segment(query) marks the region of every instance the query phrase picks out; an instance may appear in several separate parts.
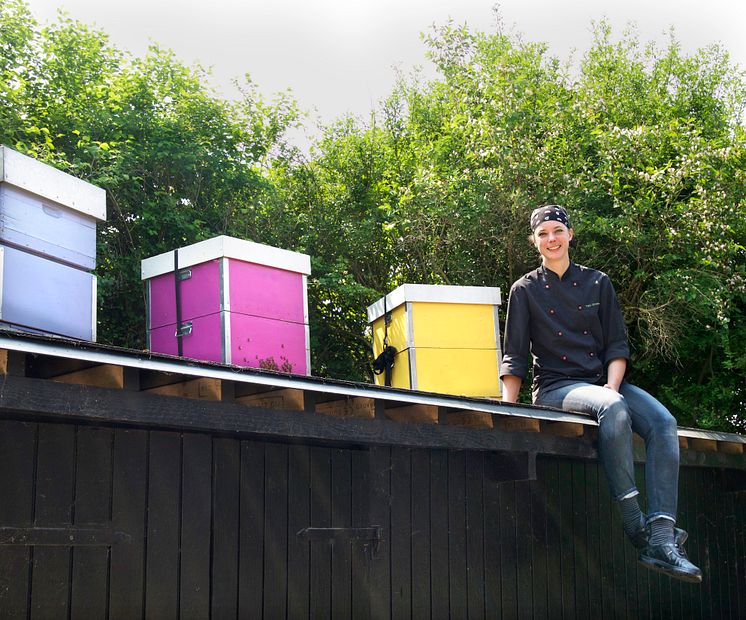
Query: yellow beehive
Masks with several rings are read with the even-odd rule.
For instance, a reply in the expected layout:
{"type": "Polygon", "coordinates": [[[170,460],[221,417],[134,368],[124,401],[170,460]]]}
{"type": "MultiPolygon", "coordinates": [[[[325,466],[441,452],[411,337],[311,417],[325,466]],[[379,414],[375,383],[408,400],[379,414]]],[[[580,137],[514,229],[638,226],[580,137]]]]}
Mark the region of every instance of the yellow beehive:
{"type": "MultiPolygon", "coordinates": [[[[382,353],[386,328],[385,313],[388,317],[388,344],[398,349],[392,374],[391,386],[445,394],[500,398],[499,364],[501,357],[498,312],[500,302],[500,288],[490,287],[424,285],[404,284],[380,300],[368,307],[368,321],[372,325],[374,357],[382,353]]],[[[374,377],[377,384],[384,385],[384,374],[374,377]]]]}

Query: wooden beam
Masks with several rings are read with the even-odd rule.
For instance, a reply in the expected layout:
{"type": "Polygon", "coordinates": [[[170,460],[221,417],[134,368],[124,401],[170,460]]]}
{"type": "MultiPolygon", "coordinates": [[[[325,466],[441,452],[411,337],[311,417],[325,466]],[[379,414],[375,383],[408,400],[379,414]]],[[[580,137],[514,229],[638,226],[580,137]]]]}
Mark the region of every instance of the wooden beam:
{"type": "Polygon", "coordinates": [[[51,379],[56,382],[80,384],[112,389],[123,389],[124,385],[124,370],[122,366],[103,364],[57,376],[51,379]]]}
{"type": "Polygon", "coordinates": [[[582,437],[584,434],[584,425],[582,424],[570,422],[544,422],[542,425],[543,432],[556,436],[567,437],[582,437]]]}
{"type": "Polygon", "coordinates": [[[290,388],[262,392],[235,397],[234,401],[242,404],[274,410],[289,411],[303,411],[305,407],[304,391],[290,388]]]}
{"type": "Polygon", "coordinates": [[[485,412],[461,411],[447,411],[445,418],[445,423],[449,425],[463,426],[473,428],[493,428],[493,418],[492,414],[485,412]]]}
{"type": "Polygon", "coordinates": [[[221,400],[221,381],[218,379],[206,378],[200,378],[164,385],[147,389],[146,392],[166,396],[175,396],[185,398],[204,400],[221,400]]]}
{"type": "Polygon", "coordinates": [[[718,452],[718,443],[716,440],[697,438],[689,438],[689,443],[692,450],[703,452],[718,452]]]}
{"type": "Polygon", "coordinates": [[[688,438],[681,436],[678,437],[680,451],[681,450],[685,450],[689,449],[689,445],[688,438]]]}
{"type": "Polygon", "coordinates": [[[385,413],[386,417],[397,422],[406,422],[426,424],[437,424],[438,420],[438,407],[434,405],[424,405],[418,404],[392,408],[386,408],[385,413]]]}
{"type": "Polygon", "coordinates": [[[375,418],[375,399],[362,397],[350,397],[343,399],[316,403],[315,408],[316,413],[337,417],[350,418],[360,418],[371,419],[375,418]]]}
{"type": "Polygon", "coordinates": [[[534,418],[514,416],[496,416],[494,420],[494,427],[507,432],[529,432],[536,433],[540,432],[540,421],[534,418]]]}
{"type": "Polygon", "coordinates": [[[744,454],[744,444],[740,443],[722,441],[718,441],[718,451],[729,454],[744,454]]]}
{"type": "Polygon", "coordinates": [[[4,375],[8,374],[8,350],[4,349],[0,349],[0,374],[4,375]]]}

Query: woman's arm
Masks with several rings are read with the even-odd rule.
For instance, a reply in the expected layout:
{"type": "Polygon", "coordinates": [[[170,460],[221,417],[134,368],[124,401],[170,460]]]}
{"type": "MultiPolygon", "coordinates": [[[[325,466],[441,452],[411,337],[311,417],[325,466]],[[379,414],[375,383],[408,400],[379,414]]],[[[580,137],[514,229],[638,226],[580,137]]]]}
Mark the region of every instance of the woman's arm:
{"type": "Polygon", "coordinates": [[[627,360],[623,358],[617,358],[610,361],[607,367],[607,383],[603,386],[618,392],[620,386],[625,374],[627,365],[627,360]]]}
{"type": "Polygon", "coordinates": [[[513,403],[517,402],[518,396],[522,382],[522,378],[514,375],[504,375],[502,378],[504,390],[502,397],[502,401],[513,403]]]}

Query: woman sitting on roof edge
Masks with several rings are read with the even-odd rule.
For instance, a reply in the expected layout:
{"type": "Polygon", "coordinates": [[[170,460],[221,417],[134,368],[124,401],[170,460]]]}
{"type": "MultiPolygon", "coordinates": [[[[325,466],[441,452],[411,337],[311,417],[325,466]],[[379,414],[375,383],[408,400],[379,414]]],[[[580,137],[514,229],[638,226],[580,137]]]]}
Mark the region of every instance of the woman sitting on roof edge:
{"type": "Polygon", "coordinates": [[[619,503],[625,532],[634,546],[640,549],[639,564],[686,581],[698,583],[702,580],[702,571],[687,559],[683,546],[688,534],[675,526],[678,494],[679,450],[676,420],[658,400],[643,390],[623,380],[630,355],[623,318],[612,283],[606,274],[571,262],[568,249],[574,234],[566,210],[557,204],[536,208],[531,215],[531,242],[540,253],[542,265],[519,279],[512,285],[508,302],[503,359],[500,372],[504,385],[504,401],[516,402],[522,381],[528,371],[528,351],[532,353],[534,377],[532,395],[534,404],[593,415],[599,423],[598,444],[599,454],[614,500],[619,503]],[[643,514],[638,503],[634,475],[632,431],[644,438],[646,450],[645,475],[649,514],[643,514]]]}

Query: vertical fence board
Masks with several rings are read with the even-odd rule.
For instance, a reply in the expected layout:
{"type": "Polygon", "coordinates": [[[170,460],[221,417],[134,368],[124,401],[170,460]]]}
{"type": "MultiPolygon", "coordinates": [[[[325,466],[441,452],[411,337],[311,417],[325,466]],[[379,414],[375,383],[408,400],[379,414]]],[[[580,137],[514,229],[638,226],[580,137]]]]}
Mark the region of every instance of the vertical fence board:
{"type": "MultiPolygon", "coordinates": [[[[35,525],[50,527],[70,526],[72,522],[72,507],[74,487],[75,451],[76,429],[73,425],[43,424],[39,428],[35,513],[35,525]]],[[[31,600],[31,618],[66,617],[69,613],[71,547],[42,547],[34,547],[31,600]]]]}
{"type": "Polygon", "coordinates": [[[142,617],[144,609],[145,555],[145,526],[147,493],[148,434],[144,431],[117,429],[114,433],[112,499],[112,525],[115,530],[125,534],[127,538],[112,547],[110,567],[110,591],[109,612],[112,619],[126,620],[130,618],[142,617]]]}
{"type": "Polygon", "coordinates": [[[237,612],[240,533],[240,495],[241,443],[233,439],[215,438],[212,444],[212,487],[213,491],[212,504],[213,529],[212,536],[211,613],[214,618],[234,617],[237,612]]]}
{"type": "Polygon", "coordinates": [[[595,619],[603,617],[602,595],[601,554],[601,547],[600,543],[601,537],[598,486],[598,469],[595,463],[585,462],[583,466],[585,473],[585,479],[587,531],[588,567],[588,592],[589,602],[588,609],[590,618],[595,619]]]}
{"type": "Polygon", "coordinates": [[[210,560],[212,513],[212,441],[208,435],[190,433],[183,436],[181,528],[181,551],[180,618],[204,618],[209,616],[210,604],[210,560]]]}
{"type": "Polygon", "coordinates": [[[389,500],[390,494],[390,448],[371,446],[369,456],[370,482],[370,513],[371,523],[383,526],[383,539],[379,547],[376,559],[371,564],[370,597],[370,609],[372,618],[386,618],[391,616],[390,563],[391,530],[389,500]]]}
{"type": "Polygon", "coordinates": [[[545,475],[544,474],[546,460],[537,460],[537,479],[528,483],[530,491],[531,529],[532,584],[531,595],[534,619],[549,618],[549,611],[547,600],[547,586],[548,578],[555,578],[547,573],[548,554],[553,551],[547,548],[547,488],[545,475]]]}
{"type": "MultiPolygon", "coordinates": [[[[371,604],[370,600],[371,584],[371,566],[374,561],[374,557],[376,545],[371,540],[353,545],[352,553],[351,598],[352,596],[351,609],[353,618],[363,620],[371,618],[371,604]]],[[[371,515],[369,499],[370,479],[370,455],[368,450],[353,450],[351,455],[352,487],[352,524],[356,527],[380,526],[381,524],[374,521],[371,515]]]]}
{"type": "Polygon", "coordinates": [[[500,534],[501,576],[501,600],[503,616],[507,618],[518,618],[517,547],[517,534],[515,488],[515,482],[501,482],[499,486],[500,516],[500,534]]]}
{"type": "Polygon", "coordinates": [[[517,481],[514,483],[515,489],[516,539],[516,574],[517,594],[518,616],[522,618],[529,618],[533,616],[533,601],[530,595],[533,591],[532,582],[533,577],[532,570],[532,542],[533,534],[532,529],[531,500],[529,483],[525,481],[517,481]]]}
{"type": "MultiPolygon", "coordinates": [[[[33,517],[34,489],[34,471],[37,425],[32,423],[0,420],[0,473],[0,499],[0,526],[15,527],[27,527],[31,525],[33,517]]],[[[0,546],[0,608],[5,616],[10,619],[27,617],[29,593],[29,567],[31,552],[30,547],[12,546],[0,546]]]]}
{"type": "MultiPolygon", "coordinates": [[[[484,508],[483,499],[484,463],[484,453],[478,452],[468,452],[466,462],[466,528],[468,617],[481,618],[485,615],[484,563],[484,508]]],[[[526,536],[525,539],[530,546],[530,536],[526,536]]]]}
{"type": "Polygon", "coordinates": [[[430,566],[431,576],[431,606],[434,618],[447,618],[450,607],[450,600],[449,582],[450,577],[449,564],[449,549],[448,516],[449,512],[448,499],[448,452],[444,450],[431,450],[430,455],[430,510],[431,528],[430,532],[431,558],[430,566]]]}
{"type": "MultiPolygon", "coordinates": [[[[332,497],[332,528],[352,528],[352,492],[351,449],[333,449],[331,453],[332,473],[331,489],[332,497]]],[[[331,604],[332,616],[338,618],[346,618],[351,616],[352,583],[352,553],[353,547],[359,547],[359,543],[352,541],[339,541],[332,546],[332,563],[331,604]]]]}
{"type": "Polygon", "coordinates": [[[287,511],[288,499],[287,495],[288,473],[288,446],[281,444],[267,444],[265,451],[265,548],[264,556],[265,574],[264,616],[268,618],[281,618],[286,616],[287,586],[287,556],[288,542],[287,511]]]}
{"type": "Polygon", "coordinates": [[[589,561],[596,561],[590,557],[587,532],[588,514],[586,495],[586,481],[583,463],[575,460],[571,465],[570,473],[571,477],[572,491],[571,531],[573,541],[573,562],[575,569],[574,577],[575,585],[575,618],[589,618],[589,609],[588,568],[589,561]]]}
{"type": "Polygon", "coordinates": [[[181,440],[179,434],[157,431],[150,432],[147,538],[146,565],[145,613],[147,618],[160,619],[174,618],[178,617],[180,566],[180,497],[181,475],[181,440]]]}
{"type": "MultiPolygon", "coordinates": [[[[112,458],[112,431],[108,429],[83,427],[78,430],[76,464],[74,516],[75,525],[82,526],[86,525],[103,527],[109,525],[110,521],[112,458]]],[[[105,618],[107,614],[109,565],[109,547],[79,547],[73,549],[73,559],[71,605],[71,617],[105,618]]]]}
{"type": "Polygon", "coordinates": [[[264,571],[264,481],[265,477],[264,456],[264,443],[257,441],[242,441],[240,449],[239,566],[238,617],[245,618],[256,616],[263,607],[263,594],[265,590],[264,571]]]}
{"type": "Polygon", "coordinates": [[[431,594],[430,537],[431,533],[430,522],[430,455],[429,450],[412,450],[411,468],[412,472],[412,499],[411,506],[412,524],[411,545],[412,567],[412,619],[431,618],[431,594]]]}
{"type": "MultiPolygon", "coordinates": [[[[330,542],[325,540],[319,540],[310,542],[311,574],[311,588],[310,605],[312,618],[331,617],[331,557],[332,551],[330,542]]],[[[311,503],[311,524],[315,527],[331,527],[332,522],[331,489],[331,454],[329,448],[312,448],[311,453],[312,488],[311,503]]]]}
{"type": "Polygon", "coordinates": [[[465,453],[461,451],[450,451],[448,459],[448,505],[449,559],[450,613],[451,617],[468,617],[467,596],[466,513],[465,475],[466,459],[465,453]]]}
{"type": "Polygon", "coordinates": [[[410,538],[411,526],[411,458],[412,450],[404,448],[392,449],[391,467],[391,565],[392,617],[408,618],[411,614],[412,605],[411,554],[410,538]]]}
{"type": "Polygon", "coordinates": [[[309,542],[301,539],[297,533],[310,526],[310,489],[311,485],[310,474],[309,449],[305,446],[290,446],[288,456],[288,617],[293,618],[309,617],[309,542]]]}

